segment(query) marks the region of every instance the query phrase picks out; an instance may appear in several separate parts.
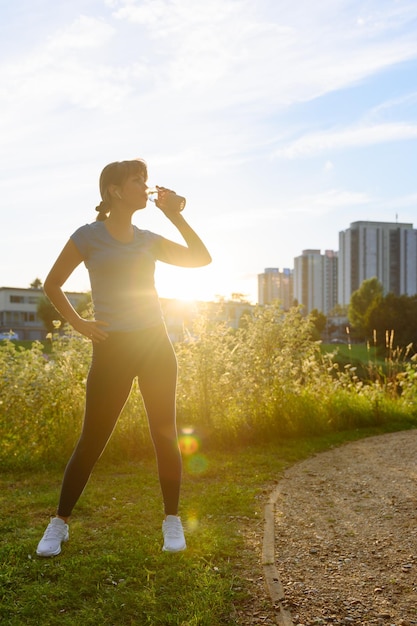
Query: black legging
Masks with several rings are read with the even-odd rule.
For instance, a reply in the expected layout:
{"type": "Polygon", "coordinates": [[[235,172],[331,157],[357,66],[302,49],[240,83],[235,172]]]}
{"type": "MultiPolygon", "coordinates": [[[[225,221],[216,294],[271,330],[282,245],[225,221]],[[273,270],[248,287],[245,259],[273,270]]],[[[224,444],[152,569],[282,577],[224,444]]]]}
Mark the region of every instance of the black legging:
{"type": "Polygon", "coordinates": [[[69,517],[85,487],[95,464],[104,450],[129,395],[134,378],[138,377],[139,386],[147,413],[150,430],[157,458],[159,477],[166,514],[177,514],[182,470],[180,453],[177,440],[175,412],[175,403],[177,372],[177,361],[164,325],[139,331],[122,333],[112,332],[105,341],[94,344],[92,361],[87,381],[85,417],[81,436],[65,470],[58,509],[58,516],[69,517]]]}

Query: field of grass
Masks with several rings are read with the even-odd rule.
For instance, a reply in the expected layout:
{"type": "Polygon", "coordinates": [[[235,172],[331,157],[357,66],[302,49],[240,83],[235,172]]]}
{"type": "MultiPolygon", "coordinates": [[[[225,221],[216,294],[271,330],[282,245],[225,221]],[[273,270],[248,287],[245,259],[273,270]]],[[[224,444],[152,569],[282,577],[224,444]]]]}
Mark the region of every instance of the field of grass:
{"type": "Polygon", "coordinates": [[[227,452],[206,452],[205,465],[198,470],[189,462],[185,463],[181,514],[185,525],[188,550],[179,554],[166,554],[161,551],[161,502],[154,461],[150,458],[134,464],[120,462],[116,465],[105,455],[98,465],[75,511],[70,526],[70,539],[58,557],[43,559],[35,555],[36,546],[49,519],[54,514],[63,468],[32,473],[2,473],[0,480],[1,517],[0,524],[0,623],[9,626],[105,626],[143,625],[212,626],[239,624],[239,611],[250,606],[256,593],[253,582],[261,577],[260,552],[249,539],[254,530],[262,532],[264,502],[285,467],[311,454],[350,439],[381,432],[373,429],[265,446],[253,446],[227,452]]]}

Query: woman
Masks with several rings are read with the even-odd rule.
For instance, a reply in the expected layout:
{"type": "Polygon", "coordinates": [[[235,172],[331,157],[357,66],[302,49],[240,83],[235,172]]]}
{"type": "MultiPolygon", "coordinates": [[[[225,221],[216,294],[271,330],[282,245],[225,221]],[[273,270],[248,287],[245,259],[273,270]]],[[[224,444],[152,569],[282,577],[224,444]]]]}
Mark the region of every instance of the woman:
{"type": "Polygon", "coordinates": [[[68,521],[74,507],[85,487],[95,464],[107,443],[130,392],[133,379],[137,377],[146,410],[155,451],[165,512],[162,528],[164,537],[163,550],[173,552],[185,550],[186,544],[178,509],[182,467],[175,422],[175,402],[177,367],[176,358],[163,321],[154,282],[155,260],[183,267],[199,267],[211,263],[211,257],[204,244],[177,209],[175,193],[163,188],[158,188],[157,206],[176,227],[186,242],[184,246],[132,225],[132,215],[147,205],[147,165],[139,159],[112,163],[105,167],[100,178],[101,203],[97,208],[97,220],[78,229],[70,238],[52,268],[44,283],[45,293],[66,321],[77,331],[93,341],[93,357],[87,381],[85,414],[82,433],[65,470],[56,517],[51,520],[37,548],[37,554],[46,557],[61,553],[61,544],[69,539],[68,521]],[[89,272],[96,319],[86,320],[79,316],[65,296],[62,287],[74,270],[83,261],[89,272]]]}

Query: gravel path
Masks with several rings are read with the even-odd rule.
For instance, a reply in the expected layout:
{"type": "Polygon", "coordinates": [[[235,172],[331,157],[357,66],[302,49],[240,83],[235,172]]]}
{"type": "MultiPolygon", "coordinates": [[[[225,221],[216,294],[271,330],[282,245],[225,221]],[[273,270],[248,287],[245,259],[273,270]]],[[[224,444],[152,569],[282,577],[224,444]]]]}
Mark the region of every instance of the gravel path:
{"type": "Polygon", "coordinates": [[[309,626],[313,624],[336,624],[405,626],[417,624],[417,429],[364,439],[317,455],[288,469],[271,497],[273,508],[274,562],[275,582],[283,593],[277,605],[277,623],[309,626]]]}

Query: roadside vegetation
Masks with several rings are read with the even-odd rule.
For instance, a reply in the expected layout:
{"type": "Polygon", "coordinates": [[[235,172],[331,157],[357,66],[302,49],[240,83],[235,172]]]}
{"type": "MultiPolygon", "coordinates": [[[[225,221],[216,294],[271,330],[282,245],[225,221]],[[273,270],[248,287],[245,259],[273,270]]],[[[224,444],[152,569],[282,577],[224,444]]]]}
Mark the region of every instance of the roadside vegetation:
{"type": "MultiPolygon", "coordinates": [[[[71,540],[58,558],[42,560],[35,557],[35,549],[50,514],[54,513],[63,468],[78,436],[82,419],[86,376],[92,347],[89,342],[66,329],[52,331],[46,345],[38,341],[27,347],[9,342],[0,344],[0,495],[2,510],[0,525],[0,622],[10,625],[103,624],[207,625],[241,624],[255,602],[254,586],[262,574],[258,558],[264,499],[286,466],[324,448],[356,437],[417,426],[417,363],[411,347],[396,346],[391,334],[384,353],[372,343],[323,346],[315,338],[312,318],[302,316],[297,307],[284,314],[279,307],[257,308],[252,316],[246,316],[237,332],[202,314],[175,347],[179,361],[178,420],[184,464],[183,518],[186,524],[189,549],[179,556],[161,553],[161,507],[152,448],[140,395],[135,387],[113,436],[79,505],[71,527],[71,540]]],[[[258,611],[262,594],[256,590],[258,611]]]]}

